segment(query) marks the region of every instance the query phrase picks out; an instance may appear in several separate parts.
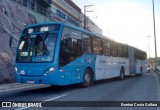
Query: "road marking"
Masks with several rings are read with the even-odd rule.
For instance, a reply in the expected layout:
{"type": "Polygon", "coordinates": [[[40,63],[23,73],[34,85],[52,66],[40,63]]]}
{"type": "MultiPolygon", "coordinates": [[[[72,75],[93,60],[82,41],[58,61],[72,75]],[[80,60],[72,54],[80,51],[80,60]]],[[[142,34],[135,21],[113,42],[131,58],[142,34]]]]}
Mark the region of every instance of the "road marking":
{"type": "MultiPolygon", "coordinates": [[[[52,101],[57,99],[63,97],[67,96],[69,94],[65,94],[58,96],[57,96],[46,100],[42,102],[39,103],[44,103],[48,101],[52,101]]],[[[22,110],[27,109],[32,107],[25,107],[16,109],[14,110],[22,110]]]]}
{"type": "Polygon", "coordinates": [[[69,94],[65,94],[60,96],[59,96],[45,100],[44,102],[51,101],[65,96],[69,94]]]}

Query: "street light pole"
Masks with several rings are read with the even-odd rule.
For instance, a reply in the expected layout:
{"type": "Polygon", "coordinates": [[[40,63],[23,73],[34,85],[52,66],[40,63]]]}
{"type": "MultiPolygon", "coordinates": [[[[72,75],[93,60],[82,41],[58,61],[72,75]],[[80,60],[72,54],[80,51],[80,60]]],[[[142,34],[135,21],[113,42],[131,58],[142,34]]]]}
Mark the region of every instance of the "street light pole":
{"type": "Polygon", "coordinates": [[[153,20],[154,32],[154,36],[155,50],[155,68],[157,71],[157,51],[156,38],[156,32],[155,21],[155,17],[154,4],[154,0],[152,0],[153,10],[153,20]]]}
{"type": "Polygon", "coordinates": [[[86,29],[86,6],[84,6],[84,29],[86,29]]]}
{"type": "Polygon", "coordinates": [[[84,7],[84,29],[86,29],[86,12],[93,12],[93,10],[91,11],[87,11],[86,8],[94,5],[87,5],[85,6],[84,7]]]}
{"type": "Polygon", "coordinates": [[[147,36],[148,38],[148,50],[149,54],[148,52],[148,58],[150,58],[150,49],[149,38],[151,36],[147,36]]]}

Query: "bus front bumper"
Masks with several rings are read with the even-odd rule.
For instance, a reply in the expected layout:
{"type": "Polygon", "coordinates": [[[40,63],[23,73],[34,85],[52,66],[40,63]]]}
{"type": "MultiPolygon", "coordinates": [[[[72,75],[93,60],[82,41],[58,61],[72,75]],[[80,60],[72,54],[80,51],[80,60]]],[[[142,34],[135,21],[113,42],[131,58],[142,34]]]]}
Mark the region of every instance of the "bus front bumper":
{"type": "Polygon", "coordinates": [[[51,75],[36,76],[32,77],[34,76],[26,76],[20,75],[16,73],[15,75],[15,79],[17,83],[21,83],[36,84],[41,84],[56,85],[64,85],[64,78],[56,75],[51,74],[51,75]]]}

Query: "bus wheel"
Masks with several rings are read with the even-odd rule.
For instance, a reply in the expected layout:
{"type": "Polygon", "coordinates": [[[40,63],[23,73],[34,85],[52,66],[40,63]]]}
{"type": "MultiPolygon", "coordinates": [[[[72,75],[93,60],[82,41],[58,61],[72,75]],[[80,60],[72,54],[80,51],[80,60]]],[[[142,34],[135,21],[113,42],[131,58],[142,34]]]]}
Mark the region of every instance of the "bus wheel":
{"type": "Polygon", "coordinates": [[[120,73],[119,79],[122,80],[124,79],[125,72],[124,68],[121,68],[120,73]]]}
{"type": "Polygon", "coordinates": [[[143,74],[143,68],[141,66],[140,73],[139,75],[142,76],[143,74]]]}
{"type": "Polygon", "coordinates": [[[88,87],[92,85],[92,75],[90,70],[88,69],[87,68],[84,74],[82,86],[84,87],[88,87]]]}

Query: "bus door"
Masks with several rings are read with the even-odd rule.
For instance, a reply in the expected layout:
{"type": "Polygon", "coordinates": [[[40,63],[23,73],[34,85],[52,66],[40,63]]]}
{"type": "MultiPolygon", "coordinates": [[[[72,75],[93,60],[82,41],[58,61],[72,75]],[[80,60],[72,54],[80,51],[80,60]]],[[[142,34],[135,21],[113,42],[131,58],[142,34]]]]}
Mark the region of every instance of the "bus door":
{"type": "Polygon", "coordinates": [[[82,51],[82,42],[81,33],[79,31],[72,29],[68,27],[64,27],[63,30],[61,41],[60,50],[60,59],[59,64],[60,68],[64,68],[65,76],[65,82],[68,83],[73,83],[71,84],[75,83],[80,82],[79,75],[80,72],[79,71],[81,67],[79,66],[81,61],[82,51]]]}

